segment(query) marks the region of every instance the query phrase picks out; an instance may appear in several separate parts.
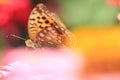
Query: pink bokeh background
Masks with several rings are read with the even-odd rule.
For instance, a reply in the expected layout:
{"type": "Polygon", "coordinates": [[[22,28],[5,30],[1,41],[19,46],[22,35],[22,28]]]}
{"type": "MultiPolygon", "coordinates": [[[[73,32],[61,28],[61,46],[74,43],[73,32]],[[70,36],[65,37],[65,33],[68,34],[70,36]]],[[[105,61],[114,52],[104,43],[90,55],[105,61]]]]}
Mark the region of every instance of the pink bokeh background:
{"type": "Polygon", "coordinates": [[[82,73],[84,65],[84,59],[82,55],[80,57],[80,53],[78,56],[78,53],[68,49],[47,49],[49,48],[43,49],[36,49],[35,51],[23,48],[18,48],[20,49],[9,50],[6,52],[5,53],[3,61],[4,66],[3,68],[9,69],[7,70],[11,72],[6,75],[5,75],[8,80],[51,80],[49,79],[56,80],[79,80],[81,78],[80,76],[82,73]]]}

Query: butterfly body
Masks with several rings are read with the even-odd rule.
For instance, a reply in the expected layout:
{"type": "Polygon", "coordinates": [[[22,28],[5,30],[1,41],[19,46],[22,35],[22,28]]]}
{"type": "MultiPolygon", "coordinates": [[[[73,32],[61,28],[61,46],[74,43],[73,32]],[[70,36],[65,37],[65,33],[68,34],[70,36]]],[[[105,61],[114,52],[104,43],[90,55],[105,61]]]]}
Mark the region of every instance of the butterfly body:
{"type": "Polygon", "coordinates": [[[56,47],[61,46],[70,46],[71,44],[71,40],[72,36],[71,38],[72,35],[65,26],[56,15],[48,10],[45,5],[41,4],[38,4],[32,11],[29,18],[28,23],[28,32],[30,39],[26,40],[25,42],[28,47],[39,48],[39,47],[50,46],[50,47],[52,46],[56,47]]]}

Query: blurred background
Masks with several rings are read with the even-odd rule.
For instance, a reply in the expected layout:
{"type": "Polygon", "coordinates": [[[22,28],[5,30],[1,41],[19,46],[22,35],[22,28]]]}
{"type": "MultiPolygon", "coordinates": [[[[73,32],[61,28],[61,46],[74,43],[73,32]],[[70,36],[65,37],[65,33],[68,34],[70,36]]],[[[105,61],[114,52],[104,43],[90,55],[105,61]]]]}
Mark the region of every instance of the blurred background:
{"type": "Polygon", "coordinates": [[[84,57],[85,57],[86,63],[83,74],[98,74],[115,73],[120,74],[120,26],[119,22],[120,16],[119,17],[120,9],[120,0],[0,0],[0,50],[1,56],[4,55],[4,51],[8,49],[9,48],[13,48],[22,46],[26,46],[25,45],[24,41],[21,40],[13,37],[6,37],[10,34],[14,34],[22,37],[26,39],[28,38],[27,27],[27,23],[29,15],[34,6],[39,3],[44,3],[48,8],[51,11],[56,13],[67,27],[71,31],[73,32],[76,38],[76,43],[77,41],[76,47],[75,49],[83,53],[84,57]]]}

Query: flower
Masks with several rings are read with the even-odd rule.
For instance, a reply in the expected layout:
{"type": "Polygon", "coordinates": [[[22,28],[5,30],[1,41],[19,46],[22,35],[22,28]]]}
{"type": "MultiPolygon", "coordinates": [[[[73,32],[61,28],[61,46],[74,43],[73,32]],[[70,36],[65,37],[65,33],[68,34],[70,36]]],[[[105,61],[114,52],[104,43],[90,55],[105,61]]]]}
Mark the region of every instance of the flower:
{"type": "MultiPolygon", "coordinates": [[[[46,48],[42,49],[30,50],[23,48],[17,48],[19,49],[9,50],[5,53],[8,54],[4,56],[4,60],[3,64],[7,66],[3,66],[3,70],[7,69],[8,72],[11,72],[4,76],[8,79],[6,80],[50,80],[48,79],[56,80],[60,79],[61,80],[79,80],[79,69],[82,73],[84,62],[83,57],[79,54],[77,54],[71,50],[67,49],[52,49],[46,48]]],[[[0,70],[2,70],[1,68],[0,70]]]]}
{"type": "Polygon", "coordinates": [[[19,44],[20,40],[15,40],[7,38],[6,37],[7,36],[10,34],[14,34],[19,36],[22,32],[23,34],[23,29],[24,31],[27,26],[28,17],[32,9],[32,5],[30,1],[31,0],[9,0],[3,3],[0,3],[0,19],[1,23],[0,21],[0,26],[5,37],[4,38],[5,38],[6,42],[10,44],[11,45],[14,43],[19,44]]]}
{"type": "Polygon", "coordinates": [[[120,4],[120,0],[107,0],[107,3],[111,5],[119,6],[120,4]]]}

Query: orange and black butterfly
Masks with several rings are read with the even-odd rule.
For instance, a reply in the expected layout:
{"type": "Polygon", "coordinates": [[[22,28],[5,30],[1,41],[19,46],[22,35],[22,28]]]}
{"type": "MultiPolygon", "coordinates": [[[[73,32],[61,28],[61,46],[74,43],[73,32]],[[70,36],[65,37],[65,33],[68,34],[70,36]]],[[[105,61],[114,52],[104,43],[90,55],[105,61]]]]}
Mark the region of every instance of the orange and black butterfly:
{"type": "Polygon", "coordinates": [[[28,24],[28,30],[29,38],[31,38],[25,41],[25,42],[28,47],[37,48],[47,46],[51,46],[56,47],[63,46],[70,47],[71,45],[72,40],[73,36],[71,33],[61,21],[56,15],[56,14],[53,13],[48,10],[45,5],[41,4],[38,4],[32,11],[29,17],[28,24]]]}

